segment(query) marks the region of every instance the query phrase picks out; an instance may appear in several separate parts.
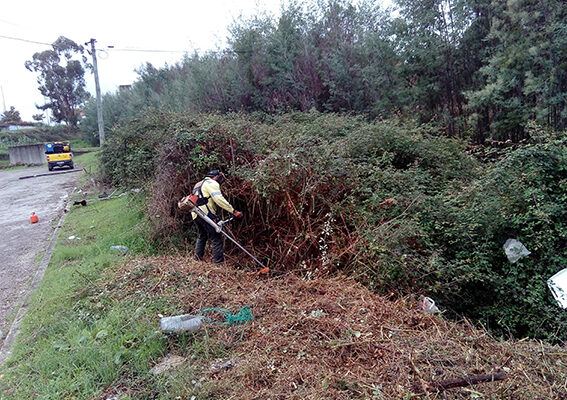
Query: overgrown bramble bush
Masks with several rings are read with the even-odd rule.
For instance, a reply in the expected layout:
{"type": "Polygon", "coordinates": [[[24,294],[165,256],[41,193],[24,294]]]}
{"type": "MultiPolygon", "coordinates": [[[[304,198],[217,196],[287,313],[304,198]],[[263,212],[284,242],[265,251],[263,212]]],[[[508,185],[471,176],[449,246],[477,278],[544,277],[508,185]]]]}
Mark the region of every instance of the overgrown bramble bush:
{"type": "Polygon", "coordinates": [[[439,296],[452,302],[455,310],[485,321],[488,326],[505,334],[510,332],[520,336],[527,336],[564,341],[567,335],[559,330],[567,321],[567,316],[563,310],[559,309],[546,284],[547,279],[566,266],[567,254],[567,150],[562,143],[529,146],[513,151],[493,168],[480,180],[447,199],[449,206],[445,215],[432,215],[427,223],[435,233],[435,242],[443,251],[444,262],[443,273],[437,280],[437,291],[439,296]],[[517,264],[511,264],[505,256],[503,245],[508,238],[517,238],[533,253],[529,257],[521,259],[517,264]]]}
{"type": "MultiPolygon", "coordinates": [[[[107,178],[113,182],[135,186],[145,185],[149,190],[148,217],[152,222],[154,238],[165,246],[177,245],[194,236],[186,231],[191,218],[177,209],[176,203],[210,168],[222,168],[230,177],[222,188],[235,208],[245,212],[245,220],[230,227],[239,241],[271,266],[273,271],[302,270],[307,275],[344,270],[377,290],[399,293],[416,292],[433,294],[446,308],[488,321],[491,327],[521,335],[528,334],[552,339],[565,337],[552,330],[565,319],[546,291],[544,280],[559,267],[565,242],[564,215],[560,205],[564,197],[563,172],[564,151],[562,146],[541,146],[516,151],[494,166],[480,164],[468,156],[462,143],[438,136],[430,127],[416,128],[391,121],[367,122],[363,118],[316,113],[294,113],[276,117],[243,115],[191,115],[151,111],[135,121],[118,127],[107,143],[103,160],[107,178]],[[536,255],[514,267],[507,263],[501,246],[508,237],[520,238],[536,255]]],[[[240,263],[250,261],[239,256],[240,263]]]]}
{"type": "MultiPolygon", "coordinates": [[[[365,252],[371,253],[370,248],[358,253],[357,247],[371,242],[372,226],[387,221],[408,201],[412,201],[411,187],[429,188],[440,187],[456,176],[467,175],[472,163],[453,141],[432,136],[422,130],[410,131],[393,123],[371,124],[361,118],[332,115],[294,113],[275,118],[267,116],[262,124],[257,118],[235,114],[227,116],[209,115],[191,116],[157,111],[116,129],[116,134],[107,141],[103,159],[107,177],[117,183],[132,185],[151,185],[151,199],[148,213],[154,223],[155,233],[159,239],[176,237],[189,217],[176,209],[176,201],[190,190],[209,168],[222,167],[231,177],[225,186],[236,207],[247,212],[246,232],[237,231],[242,225],[232,225],[239,238],[282,269],[291,269],[303,264],[311,269],[322,268],[326,269],[345,268],[354,258],[369,265],[365,252]],[[396,197],[396,204],[388,208],[380,207],[379,203],[391,197],[396,197]],[[409,183],[402,185],[401,175],[409,183]]],[[[414,225],[407,212],[400,221],[406,230],[414,225]]],[[[412,234],[414,243],[418,235],[412,234]]]]}

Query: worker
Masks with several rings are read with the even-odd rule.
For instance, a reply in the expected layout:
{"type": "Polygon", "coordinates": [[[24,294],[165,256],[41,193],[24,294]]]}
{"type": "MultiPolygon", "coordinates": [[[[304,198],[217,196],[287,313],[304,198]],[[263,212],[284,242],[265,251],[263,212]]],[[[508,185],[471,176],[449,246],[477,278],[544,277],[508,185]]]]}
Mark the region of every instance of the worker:
{"type": "MultiPolygon", "coordinates": [[[[209,200],[207,203],[199,207],[215,223],[219,221],[217,215],[217,206],[218,206],[240,219],[243,215],[240,211],[236,211],[228,201],[223,196],[220,189],[220,184],[225,178],[224,174],[219,170],[215,169],[210,171],[203,180],[197,183],[194,187],[192,193],[198,195],[200,199],[204,198],[209,200]]],[[[207,239],[211,239],[214,263],[221,263],[224,261],[223,242],[221,234],[212,226],[194,212],[192,212],[192,216],[197,228],[198,235],[195,247],[195,260],[202,260],[207,239]]]]}

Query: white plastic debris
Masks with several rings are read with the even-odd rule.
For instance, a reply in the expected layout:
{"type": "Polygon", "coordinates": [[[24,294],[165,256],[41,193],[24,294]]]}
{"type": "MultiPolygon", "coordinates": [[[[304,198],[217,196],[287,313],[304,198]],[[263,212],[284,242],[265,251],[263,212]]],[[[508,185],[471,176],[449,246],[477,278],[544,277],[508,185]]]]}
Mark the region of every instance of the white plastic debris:
{"type": "Polygon", "coordinates": [[[227,361],[226,361],[222,359],[218,359],[213,362],[210,367],[210,372],[214,374],[219,373],[219,372],[228,370],[234,367],[237,363],[236,358],[234,358],[227,361]]]}
{"type": "Polygon", "coordinates": [[[510,263],[515,263],[521,258],[530,255],[531,253],[523,244],[515,239],[508,239],[505,243],[503,247],[507,257],[510,263]]]}
{"type": "Polygon", "coordinates": [[[560,271],[550,278],[547,282],[548,286],[551,290],[552,294],[558,303],[563,309],[567,309],[567,268],[560,271]]]}
{"type": "Polygon", "coordinates": [[[185,315],[174,316],[161,318],[160,322],[161,330],[165,333],[195,332],[201,327],[206,320],[206,317],[197,315],[183,314],[185,315]]]}
{"type": "Polygon", "coordinates": [[[439,311],[438,307],[435,305],[435,301],[429,297],[423,297],[420,301],[419,303],[418,310],[424,312],[426,312],[432,314],[439,311]]]}
{"type": "Polygon", "coordinates": [[[110,246],[110,251],[115,252],[119,254],[124,255],[129,252],[129,248],[127,246],[117,245],[112,245],[114,246],[110,246]]]}

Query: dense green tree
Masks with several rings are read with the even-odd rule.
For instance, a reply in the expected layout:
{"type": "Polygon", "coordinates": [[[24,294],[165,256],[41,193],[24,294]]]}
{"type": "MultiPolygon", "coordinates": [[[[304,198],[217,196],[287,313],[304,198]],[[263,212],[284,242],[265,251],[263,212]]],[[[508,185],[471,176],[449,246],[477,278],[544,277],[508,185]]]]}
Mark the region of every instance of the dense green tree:
{"type": "Polygon", "coordinates": [[[353,5],[338,1],[329,1],[319,19],[314,24],[312,31],[312,40],[317,51],[317,71],[320,77],[322,85],[322,91],[319,96],[320,109],[331,111],[345,111],[360,108],[362,95],[361,66],[357,61],[360,45],[358,32],[359,16],[356,9],[353,5]]]}
{"type": "Polygon", "coordinates": [[[269,38],[269,42],[267,46],[267,58],[268,78],[264,80],[264,90],[268,99],[267,109],[276,111],[287,110],[308,110],[315,105],[312,94],[316,89],[318,78],[314,75],[315,71],[313,63],[313,49],[307,42],[304,27],[309,25],[303,12],[296,6],[292,6],[287,9],[282,10],[282,14],[269,38]]]}
{"type": "MultiPolygon", "coordinates": [[[[103,119],[105,132],[111,133],[111,128],[120,120],[129,120],[131,116],[127,112],[132,103],[130,94],[128,90],[121,90],[115,94],[105,94],[102,99],[103,109],[103,119]]],[[[99,144],[97,110],[96,100],[89,101],[84,109],[85,117],[81,122],[80,129],[84,140],[94,146],[99,144]]]]}
{"type": "Polygon", "coordinates": [[[524,93],[532,99],[536,121],[555,129],[562,130],[567,129],[567,6],[566,2],[546,0],[534,2],[534,12],[537,17],[524,12],[521,16],[522,20],[532,16],[531,29],[534,39],[532,46],[527,50],[533,55],[534,63],[531,70],[527,72],[526,82],[524,93]]]}
{"type": "Polygon", "coordinates": [[[282,14],[276,22],[266,19],[255,18],[248,21],[242,21],[232,29],[231,49],[236,54],[244,109],[274,112],[293,110],[305,111],[314,108],[324,111],[347,111],[380,113],[377,107],[391,105],[389,101],[382,102],[393,93],[392,86],[384,86],[393,83],[392,66],[396,61],[386,34],[381,33],[386,25],[386,16],[375,2],[364,2],[356,7],[348,1],[330,0],[311,8],[291,4],[288,8],[282,10],[282,14]]]}
{"type": "MultiPolygon", "coordinates": [[[[462,8],[464,19],[470,21],[468,28],[464,31],[457,52],[457,61],[461,71],[459,78],[461,87],[466,98],[466,92],[472,90],[476,90],[485,85],[486,80],[480,70],[492,53],[494,41],[487,38],[491,28],[494,13],[494,9],[491,4],[492,0],[468,0],[462,8]]],[[[488,110],[482,108],[473,116],[474,128],[471,132],[473,141],[480,144],[484,143],[486,134],[489,130],[489,123],[488,110]]],[[[470,112],[466,103],[465,106],[465,117],[469,116],[470,112]]]]}
{"type": "Polygon", "coordinates": [[[138,69],[139,77],[127,96],[117,95],[128,103],[114,116],[127,117],[149,106],[179,111],[259,111],[277,114],[291,110],[360,113],[372,118],[394,114],[408,116],[420,122],[432,122],[443,128],[446,135],[468,138],[477,143],[484,143],[486,138],[518,141],[525,137],[525,124],[531,120],[555,129],[566,128],[567,46],[566,4],[555,1],[520,0],[504,2],[489,0],[397,0],[398,13],[390,15],[377,1],[325,0],[317,3],[293,2],[284,7],[278,19],[262,14],[237,22],[231,27],[228,47],[222,51],[188,55],[177,64],[158,69],[148,64],[138,69]]]}
{"type": "Polygon", "coordinates": [[[550,0],[520,0],[503,3],[493,2],[494,21],[488,38],[494,42],[494,49],[485,66],[480,69],[486,80],[485,85],[467,94],[473,114],[474,121],[482,121],[478,129],[490,129],[490,135],[496,139],[517,141],[526,137],[526,125],[529,120],[535,120],[546,126],[557,129],[564,129],[567,125],[567,76],[565,65],[567,54],[567,3],[550,0]]]}
{"type": "Polygon", "coordinates": [[[0,118],[0,122],[7,123],[13,123],[22,122],[21,117],[19,111],[16,110],[14,106],[11,106],[9,110],[4,111],[2,114],[0,118]]]}
{"type": "Polygon", "coordinates": [[[403,83],[399,70],[402,63],[401,57],[396,52],[396,45],[395,40],[391,35],[392,26],[388,12],[379,8],[373,2],[361,3],[360,14],[360,23],[366,28],[362,34],[359,57],[361,61],[361,75],[363,95],[363,107],[360,111],[365,113],[372,117],[391,114],[400,110],[400,99],[399,90],[403,83]]]}
{"type": "Polygon", "coordinates": [[[400,90],[401,105],[408,111],[416,112],[422,121],[438,120],[450,135],[457,135],[461,130],[457,125],[457,118],[463,114],[465,100],[462,94],[462,84],[463,66],[468,64],[467,60],[458,60],[457,56],[462,36],[471,22],[465,0],[397,0],[396,3],[399,7],[399,17],[394,21],[393,32],[397,39],[397,52],[403,60],[400,70],[401,77],[406,83],[400,90]]]}
{"type": "Polygon", "coordinates": [[[240,106],[236,108],[250,111],[259,110],[265,110],[267,102],[263,95],[263,91],[266,80],[269,76],[269,70],[267,62],[268,56],[268,37],[274,29],[272,21],[266,17],[254,17],[252,20],[236,25],[231,28],[232,39],[230,41],[231,50],[236,54],[236,58],[237,86],[234,88],[237,90],[235,99],[240,106]]]}
{"type": "Polygon", "coordinates": [[[73,127],[78,124],[81,108],[91,96],[85,88],[84,67],[90,67],[84,54],[84,48],[68,38],[61,36],[52,44],[52,49],[34,54],[32,59],[25,62],[26,69],[39,74],[37,80],[41,94],[49,100],[45,104],[35,106],[42,110],[51,109],[55,122],[65,122],[73,127]],[[72,57],[80,56],[79,60],[72,57]]]}

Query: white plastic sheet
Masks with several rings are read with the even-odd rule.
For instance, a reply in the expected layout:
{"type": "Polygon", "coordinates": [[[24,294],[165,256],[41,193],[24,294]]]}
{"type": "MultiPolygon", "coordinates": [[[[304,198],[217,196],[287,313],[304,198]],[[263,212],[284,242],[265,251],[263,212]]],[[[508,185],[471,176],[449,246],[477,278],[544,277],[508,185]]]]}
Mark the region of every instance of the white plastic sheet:
{"type": "Polygon", "coordinates": [[[418,306],[418,310],[421,311],[432,314],[440,311],[436,305],[434,300],[428,297],[424,297],[422,298],[421,298],[418,306]]]}
{"type": "Polygon", "coordinates": [[[547,282],[548,286],[557,302],[562,308],[567,309],[567,268],[560,271],[550,278],[547,282]]]}
{"type": "Polygon", "coordinates": [[[510,263],[515,263],[521,258],[530,255],[531,253],[523,244],[515,239],[508,239],[505,243],[503,247],[507,257],[510,263]]]}

